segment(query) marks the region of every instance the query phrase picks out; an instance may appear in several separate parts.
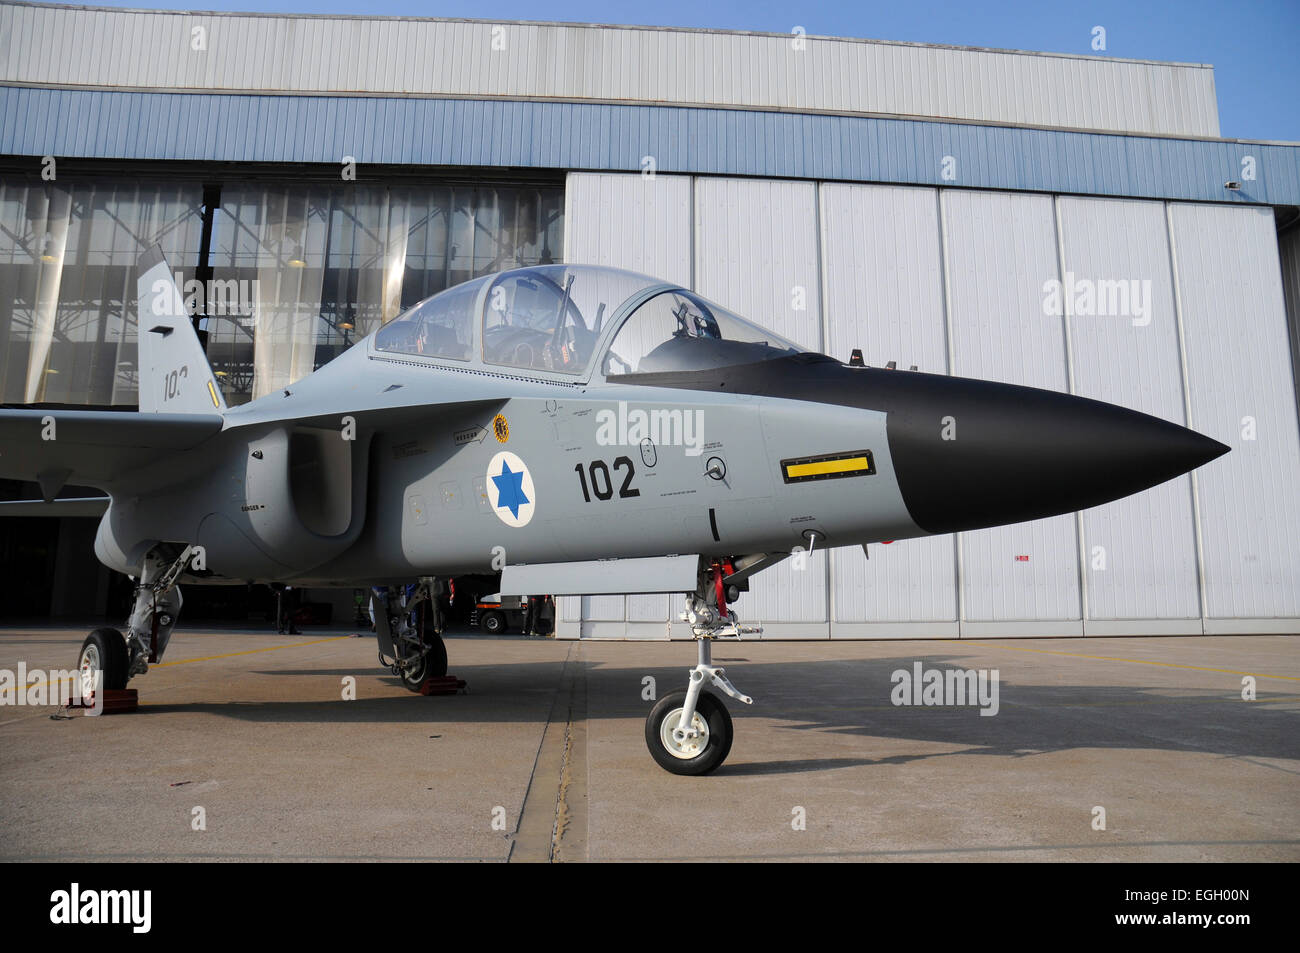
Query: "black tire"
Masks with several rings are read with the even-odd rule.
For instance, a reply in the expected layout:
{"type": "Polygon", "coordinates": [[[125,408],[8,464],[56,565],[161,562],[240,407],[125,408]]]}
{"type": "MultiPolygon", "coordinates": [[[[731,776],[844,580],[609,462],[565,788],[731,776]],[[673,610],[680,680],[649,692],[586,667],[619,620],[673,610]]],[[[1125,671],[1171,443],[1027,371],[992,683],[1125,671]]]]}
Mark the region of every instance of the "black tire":
{"type": "Polygon", "coordinates": [[[481,617],[479,624],[482,631],[490,635],[497,635],[505,633],[508,629],[508,625],[505,615],[498,611],[493,610],[484,613],[481,617]]]}
{"type": "Polygon", "coordinates": [[[418,692],[429,678],[446,676],[448,667],[448,658],[445,643],[440,635],[426,631],[424,639],[432,648],[422,658],[420,663],[413,668],[404,672],[401,677],[404,685],[411,691],[418,692]]]}
{"type": "Polygon", "coordinates": [[[129,664],[126,641],[121,632],[111,627],[103,627],[92,631],[83,642],[78,655],[77,666],[78,672],[99,670],[102,674],[101,687],[107,690],[120,690],[125,688],[128,678],[127,673],[129,664]]]}
{"type": "Polygon", "coordinates": [[[697,715],[707,723],[709,736],[703,750],[691,757],[679,757],[666,746],[663,738],[664,724],[670,714],[683,707],[686,691],[676,691],[662,697],[651,710],[645,723],[645,739],[651,755],[658,765],[671,773],[692,776],[708,774],[721,765],[731,750],[733,727],[731,717],[725,705],[712,693],[705,691],[700,692],[697,704],[697,715]]]}

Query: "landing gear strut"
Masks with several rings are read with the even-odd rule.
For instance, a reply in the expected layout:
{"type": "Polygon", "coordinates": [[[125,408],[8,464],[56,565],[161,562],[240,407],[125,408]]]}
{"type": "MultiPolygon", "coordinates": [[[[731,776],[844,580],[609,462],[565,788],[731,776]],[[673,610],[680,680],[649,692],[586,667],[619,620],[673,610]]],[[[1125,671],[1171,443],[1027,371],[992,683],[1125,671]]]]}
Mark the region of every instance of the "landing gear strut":
{"type": "Polygon", "coordinates": [[[196,552],[193,546],[158,545],[146,555],[143,568],[135,589],[135,599],[125,635],[118,630],[108,627],[96,629],[83,641],[78,657],[78,672],[84,691],[94,684],[98,672],[100,685],[107,690],[122,690],[130,677],[147,673],[149,665],[161,660],[180,612],[183,600],[177,582],[196,552]]]}
{"type": "Polygon", "coordinates": [[[443,677],[447,674],[448,661],[445,643],[441,636],[444,626],[444,619],[438,599],[444,590],[444,582],[432,577],[422,577],[415,585],[376,587],[372,592],[372,604],[379,647],[379,661],[401,679],[408,689],[418,693],[430,679],[443,677]]]}
{"type": "Polygon", "coordinates": [[[722,764],[731,749],[733,730],[731,716],[722,701],[704,687],[706,680],[727,695],[745,704],[753,704],[753,699],[737,690],[727,677],[724,669],[712,664],[711,644],[714,639],[737,639],[743,634],[758,634],[762,628],[738,625],[736,614],[727,608],[729,565],[715,562],[702,571],[695,592],[687,595],[687,610],[680,615],[681,620],[690,623],[698,646],[698,663],[689,671],[688,690],[673,692],[661,698],[651,711],[645,725],[646,742],[652,757],[665,770],[678,775],[700,775],[709,773],[722,764]]]}

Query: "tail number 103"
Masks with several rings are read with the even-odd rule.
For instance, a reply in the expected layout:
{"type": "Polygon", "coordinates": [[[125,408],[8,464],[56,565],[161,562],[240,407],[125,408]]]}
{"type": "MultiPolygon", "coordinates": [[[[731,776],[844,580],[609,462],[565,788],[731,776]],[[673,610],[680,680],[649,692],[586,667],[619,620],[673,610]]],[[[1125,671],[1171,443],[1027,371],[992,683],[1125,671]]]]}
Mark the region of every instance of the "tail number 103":
{"type": "MultiPolygon", "coordinates": [[[[614,495],[614,487],[616,476],[611,476],[610,468],[603,460],[595,460],[586,465],[580,464],[575,465],[585,502],[590,503],[593,497],[602,501],[610,500],[614,495]]],[[[625,455],[614,459],[612,466],[615,475],[625,470],[617,493],[620,498],[631,498],[640,496],[640,491],[632,486],[635,470],[631,459],[625,455]]]]}

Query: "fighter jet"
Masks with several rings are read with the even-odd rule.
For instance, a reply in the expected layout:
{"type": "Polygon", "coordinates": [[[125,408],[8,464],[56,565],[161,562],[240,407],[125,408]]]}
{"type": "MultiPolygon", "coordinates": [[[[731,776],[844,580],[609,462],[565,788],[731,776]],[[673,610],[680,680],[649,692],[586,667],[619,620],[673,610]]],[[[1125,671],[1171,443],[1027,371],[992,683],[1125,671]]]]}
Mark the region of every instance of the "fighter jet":
{"type": "Polygon", "coordinates": [[[66,485],[99,487],[109,499],[94,546],[101,563],[136,580],[136,599],[124,632],[100,627],[85,639],[77,662],[86,684],[119,689],[162,657],[183,604],[178,583],[265,583],[306,587],[372,587],[380,661],[414,691],[448,669],[439,608],[446,581],[460,574],[501,572],[502,594],[684,593],[686,621],[699,646],[686,688],[661,697],[645,721],[646,743],[656,763],[677,775],[703,775],[724,763],[734,730],[721,694],[750,705],[710,655],[713,641],[751,634],[732,608],[760,571],[810,547],[846,547],[996,526],[1080,510],[1144,490],[1212,460],[1229,448],[1182,426],[1106,403],[1041,389],[850,363],[804,349],[677,284],[608,267],[562,264],[520,268],[476,278],[418,303],[309,376],[241,406],[227,406],[159,248],[139,260],[139,412],[0,410],[0,476],[37,482],[47,503],[66,485]]]}

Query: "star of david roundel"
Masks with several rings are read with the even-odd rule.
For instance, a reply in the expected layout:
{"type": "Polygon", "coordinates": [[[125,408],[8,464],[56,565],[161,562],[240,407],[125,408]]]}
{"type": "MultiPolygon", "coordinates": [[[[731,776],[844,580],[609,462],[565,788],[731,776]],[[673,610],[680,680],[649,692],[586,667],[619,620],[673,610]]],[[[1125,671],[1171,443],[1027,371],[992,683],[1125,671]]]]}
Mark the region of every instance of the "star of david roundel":
{"type": "Polygon", "coordinates": [[[492,457],[486,472],[486,490],[492,510],[502,522],[511,527],[523,527],[529,523],[534,514],[536,494],[531,474],[520,457],[512,452],[500,451],[492,457]]]}

